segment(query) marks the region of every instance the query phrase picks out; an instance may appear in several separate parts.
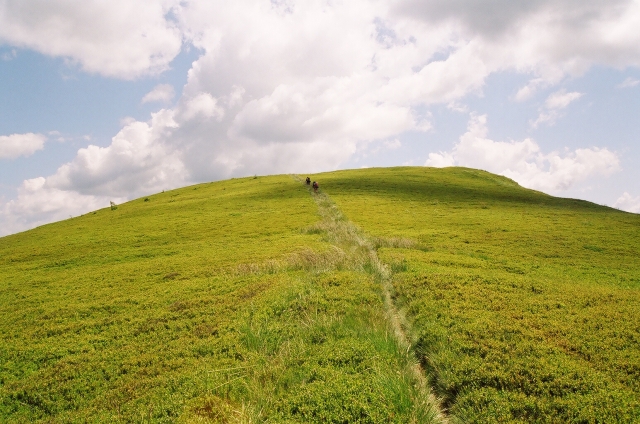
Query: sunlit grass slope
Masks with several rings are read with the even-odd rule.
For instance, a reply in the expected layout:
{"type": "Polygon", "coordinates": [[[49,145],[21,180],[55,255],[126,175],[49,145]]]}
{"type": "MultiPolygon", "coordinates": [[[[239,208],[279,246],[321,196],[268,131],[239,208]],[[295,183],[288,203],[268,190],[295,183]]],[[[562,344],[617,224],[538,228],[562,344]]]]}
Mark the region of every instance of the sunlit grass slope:
{"type": "Polygon", "coordinates": [[[411,377],[412,355],[416,355],[453,421],[474,422],[632,422],[640,420],[640,217],[581,201],[560,199],[526,189],[505,178],[470,169],[391,168],[342,171],[314,176],[330,199],[310,194],[303,184],[289,176],[236,179],[170,191],[0,239],[0,422],[398,422],[433,422],[432,413],[411,377]],[[413,348],[398,349],[381,286],[378,257],[390,268],[396,304],[406,315],[413,348]],[[361,228],[359,232],[345,220],[345,216],[361,228]]]}
{"type": "Polygon", "coordinates": [[[379,286],[362,265],[349,263],[349,252],[331,244],[319,221],[318,208],[306,187],[289,176],[229,180],[161,193],[50,225],[0,239],[0,422],[408,422],[423,419],[416,412],[414,387],[402,371],[407,361],[406,352],[399,353],[385,321],[379,286]]]}
{"type": "Polygon", "coordinates": [[[420,358],[436,391],[453,417],[469,422],[640,422],[640,217],[583,201],[557,198],[522,188],[508,179],[472,169],[391,168],[336,172],[315,176],[346,216],[371,236],[408,238],[416,242],[412,248],[383,248],[377,253],[393,269],[397,304],[404,309],[413,328],[416,355],[420,358]]]}

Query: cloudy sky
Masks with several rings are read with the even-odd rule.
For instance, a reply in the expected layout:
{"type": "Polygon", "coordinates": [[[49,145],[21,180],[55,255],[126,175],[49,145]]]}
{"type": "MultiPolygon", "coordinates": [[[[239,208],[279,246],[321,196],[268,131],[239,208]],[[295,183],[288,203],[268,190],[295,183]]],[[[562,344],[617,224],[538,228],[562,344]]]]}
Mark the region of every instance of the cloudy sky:
{"type": "Polygon", "coordinates": [[[257,174],[304,173],[370,166],[470,166],[505,175],[528,187],[559,196],[580,198],[640,213],[640,0],[241,0],[235,1],[191,0],[128,1],[0,0],[0,236],[152,193],[193,183],[257,174]]]}

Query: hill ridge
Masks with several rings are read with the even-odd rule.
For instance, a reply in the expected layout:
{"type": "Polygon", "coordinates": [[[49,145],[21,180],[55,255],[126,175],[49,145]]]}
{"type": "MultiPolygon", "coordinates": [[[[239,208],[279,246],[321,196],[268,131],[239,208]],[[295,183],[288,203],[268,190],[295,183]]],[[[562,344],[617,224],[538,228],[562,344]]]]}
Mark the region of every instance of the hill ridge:
{"type": "Polygon", "coordinates": [[[0,422],[108,422],[145,420],[160,423],[223,422],[437,422],[634,422],[640,418],[640,322],[636,312],[640,307],[640,217],[593,204],[541,194],[470,169],[399,168],[340,171],[310,176],[321,183],[320,195],[309,194],[292,175],[242,178],[195,185],[157,194],[0,239],[0,422]],[[416,383],[425,374],[446,415],[429,406],[428,391],[416,383]]]}

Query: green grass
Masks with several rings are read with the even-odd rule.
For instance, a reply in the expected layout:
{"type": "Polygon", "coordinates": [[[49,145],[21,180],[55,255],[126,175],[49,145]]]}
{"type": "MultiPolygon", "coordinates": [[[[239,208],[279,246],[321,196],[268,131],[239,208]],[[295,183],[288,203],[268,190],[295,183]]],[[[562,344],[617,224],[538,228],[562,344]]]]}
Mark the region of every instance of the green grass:
{"type": "Polygon", "coordinates": [[[330,242],[310,193],[290,176],[233,180],[184,188],[151,196],[16,235],[0,238],[0,422],[408,422],[416,419],[415,389],[401,370],[407,360],[406,352],[400,352],[386,325],[379,288],[372,275],[349,263],[349,254],[330,242]]]}
{"type": "Polygon", "coordinates": [[[437,416],[412,372],[416,357],[452,422],[632,422],[640,420],[640,217],[581,201],[556,198],[522,188],[506,178],[470,169],[391,168],[333,172],[314,176],[322,188],[316,197],[291,176],[255,177],[204,184],[157,194],[0,239],[0,422],[363,422],[438,422],[437,416]],[[397,310],[412,347],[406,349],[389,317],[397,310]],[[393,306],[384,302],[389,281],[393,286],[393,306]]]}
{"type": "Polygon", "coordinates": [[[410,248],[380,248],[379,255],[395,273],[396,303],[403,307],[413,327],[415,353],[421,359],[435,389],[452,416],[466,422],[640,422],[640,240],[640,217],[582,201],[556,198],[521,188],[506,178],[470,169],[395,168],[337,172],[317,177],[347,217],[372,236],[410,238],[416,243],[410,248]]]}

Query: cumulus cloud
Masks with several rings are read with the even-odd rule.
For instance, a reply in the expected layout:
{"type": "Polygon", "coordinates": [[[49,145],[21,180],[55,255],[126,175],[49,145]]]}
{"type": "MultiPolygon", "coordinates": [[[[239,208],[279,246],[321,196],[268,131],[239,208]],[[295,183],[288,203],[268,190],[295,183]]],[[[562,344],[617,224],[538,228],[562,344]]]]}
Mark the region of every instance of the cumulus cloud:
{"type": "Polygon", "coordinates": [[[402,145],[402,144],[399,139],[393,139],[395,140],[387,141],[383,142],[384,147],[389,150],[394,150],[399,149],[402,145]]]}
{"type": "Polygon", "coordinates": [[[442,152],[436,153],[429,153],[428,158],[424,166],[436,167],[440,168],[454,166],[456,165],[456,160],[452,153],[446,152],[442,152]]]}
{"type": "Polygon", "coordinates": [[[33,179],[25,180],[19,188],[17,198],[0,205],[0,217],[2,221],[0,228],[0,236],[16,232],[51,222],[64,219],[104,207],[109,206],[109,200],[119,202],[125,199],[90,195],[83,195],[77,192],[58,189],[47,184],[46,178],[39,177],[33,179]]]}
{"type": "Polygon", "coordinates": [[[482,169],[508,177],[526,187],[553,193],[569,189],[578,183],[596,176],[607,176],[619,170],[619,159],[617,154],[605,148],[587,148],[563,153],[557,152],[543,153],[537,143],[531,139],[505,142],[492,140],[487,137],[486,115],[477,116],[472,113],[467,132],[462,135],[459,141],[450,152],[431,153],[425,165],[439,167],[456,165],[482,169]]]}
{"type": "Polygon", "coordinates": [[[184,104],[180,111],[181,118],[185,121],[190,121],[197,118],[203,120],[207,120],[213,118],[219,121],[224,117],[224,109],[217,104],[219,101],[208,93],[200,93],[193,98],[185,99],[184,104]]]}
{"type": "Polygon", "coordinates": [[[480,39],[486,45],[506,53],[504,65],[533,70],[545,79],[557,79],[558,73],[580,74],[595,62],[614,66],[639,65],[640,35],[634,28],[640,21],[640,3],[632,0],[540,0],[525,2],[515,2],[507,0],[433,0],[429,1],[411,0],[402,0],[394,3],[393,9],[395,13],[418,22],[433,25],[447,23],[456,29],[463,39],[480,39]]]}
{"type": "Polygon", "coordinates": [[[112,143],[106,147],[91,145],[79,150],[73,160],[59,167],[53,175],[25,180],[19,189],[16,198],[0,205],[0,234],[8,234],[49,222],[74,216],[109,205],[109,201],[121,202],[139,196],[188,184],[187,173],[176,149],[164,143],[166,135],[176,127],[172,110],[163,110],[154,114],[149,122],[131,121],[112,139],[112,143]]]}
{"type": "Polygon", "coordinates": [[[0,159],[13,159],[22,156],[28,156],[43,148],[47,137],[41,134],[27,133],[25,134],[14,134],[7,136],[0,136],[0,159]]]}
{"type": "Polygon", "coordinates": [[[447,104],[447,109],[457,112],[466,113],[469,111],[467,106],[463,104],[461,104],[455,101],[452,101],[447,104]]]}
{"type": "Polygon", "coordinates": [[[72,161],[61,166],[55,174],[46,178],[47,187],[89,195],[97,195],[119,197],[140,195],[179,185],[186,181],[186,171],[173,146],[167,145],[163,142],[167,133],[177,126],[173,118],[173,112],[169,110],[163,110],[154,114],[150,122],[135,121],[128,124],[112,139],[112,143],[107,148],[93,145],[80,149],[72,161]]]}
{"type": "Polygon", "coordinates": [[[180,2],[169,0],[134,2],[123,0],[104,1],[92,0],[78,2],[66,0],[5,0],[0,3],[0,41],[16,46],[33,49],[44,54],[68,58],[88,72],[128,79],[159,72],[168,69],[169,64],[180,51],[182,40],[181,32],[168,16],[180,2]]]}
{"type": "MultiPolygon", "coordinates": [[[[504,0],[420,0],[327,2],[323,0],[300,1],[245,1],[241,2],[160,0],[148,2],[43,0],[0,1],[0,42],[70,59],[87,72],[128,79],[165,71],[186,42],[202,53],[189,70],[188,80],[174,106],[159,111],[146,123],[127,118],[109,147],[87,146],[74,159],[46,178],[41,190],[60,190],[80,196],[119,196],[123,198],[184,183],[259,173],[317,171],[337,168],[360,150],[397,138],[409,131],[428,131],[431,125],[428,106],[439,103],[465,113],[464,96],[482,93],[486,78],[497,72],[519,72],[531,79],[514,97],[523,102],[542,88],[554,87],[566,77],[579,75],[595,64],[621,68],[640,65],[640,2],[629,0],[538,0],[524,3],[504,0]]],[[[440,166],[472,161],[466,150],[477,149],[488,165],[493,155],[523,181],[533,180],[537,187],[562,188],[588,176],[612,170],[618,158],[610,150],[590,148],[567,153],[542,153],[534,140],[500,144],[480,135],[483,127],[480,118],[456,150],[430,154],[430,163],[440,166]],[[510,163],[503,162],[507,151],[510,163]],[[570,176],[561,177],[568,168],[570,176]]],[[[552,124],[582,93],[557,91],[547,99],[535,124],[552,124]]],[[[142,102],[169,101],[174,97],[169,87],[160,85],[145,96],[142,102]]]]}
{"type": "MultiPolygon", "coordinates": [[[[542,89],[554,86],[568,76],[579,76],[595,64],[620,68],[640,65],[640,33],[632,28],[640,23],[640,2],[629,0],[588,0],[539,0],[527,2],[515,2],[504,0],[402,0],[392,4],[390,15],[399,18],[404,28],[412,27],[416,33],[422,28],[440,28],[448,32],[448,48],[439,43],[440,52],[433,58],[445,55],[445,59],[427,61],[412,74],[408,74],[405,78],[414,80],[407,87],[415,87],[415,92],[421,99],[440,101],[448,95],[455,99],[472,92],[480,92],[487,77],[493,73],[511,70],[533,76],[529,82],[514,95],[514,101],[523,101],[529,99],[542,89]],[[421,77],[431,82],[433,88],[421,92],[425,84],[421,77]],[[434,97],[438,87],[443,88],[443,95],[434,97]],[[442,67],[443,73],[434,72],[442,67]]],[[[542,107],[538,118],[530,125],[553,124],[562,114],[559,109],[542,107]]],[[[417,36],[417,44],[421,44],[422,38],[417,36]]]]}
{"type": "Polygon", "coordinates": [[[564,109],[572,102],[580,98],[584,94],[577,92],[572,92],[568,93],[564,90],[561,90],[552,94],[546,99],[545,103],[545,107],[550,110],[564,109]]]}
{"type": "Polygon", "coordinates": [[[153,88],[150,92],[145,95],[141,101],[142,103],[157,102],[169,103],[175,96],[175,92],[173,86],[169,84],[159,84],[153,88]]]}
{"type": "Polygon", "coordinates": [[[519,89],[514,98],[515,101],[521,102],[530,99],[538,90],[547,86],[551,83],[541,78],[534,78],[528,82],[525,86],[519,89]]]}
{"type": "Polygon", "coordinates": [[[536,120],[531,122],[532,127],[534,128],[543,123],[550,125],[553,125],[562,115],[563,111],[569,104],[583,96],[584,93],[574,92],[567,93],[564,89],[551,94],[546,100],[540,111],[540,114],[536,120]]]}
{"type": "Polygon", "coordinates": [[[631,195],[627,192],[624,192],[616,201],[613,205],[613,207],[630,212],[635,213],[640,213],[640,196],[635,197],[631,195]]]}

